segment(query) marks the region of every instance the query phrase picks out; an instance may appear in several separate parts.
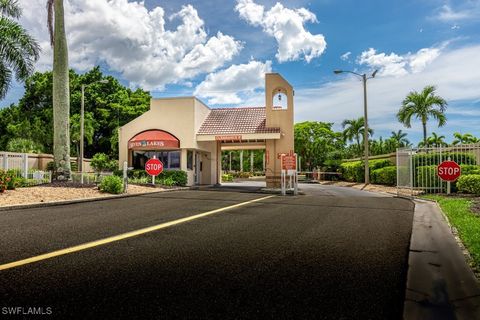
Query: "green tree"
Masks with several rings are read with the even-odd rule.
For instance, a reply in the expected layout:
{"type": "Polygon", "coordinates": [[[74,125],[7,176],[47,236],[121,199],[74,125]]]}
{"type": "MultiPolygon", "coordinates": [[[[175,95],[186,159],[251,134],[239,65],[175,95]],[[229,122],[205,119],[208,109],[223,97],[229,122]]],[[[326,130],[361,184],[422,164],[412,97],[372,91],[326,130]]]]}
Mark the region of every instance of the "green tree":
{"type": "Polygon", "coordinates": [[[392,130],[390,139],[396,143],[396,148],[399,147],[406,147],[410,145],[410,141],[405,137],[407,137],[407,133],[406,133],[401,130],[396,131],[398,132],[393,131],[392,130]]]}
{"type": "Polygon", "coordinates": [[[410,129],[412,117],[420,119],[423,127],[423,141],[425,145],[427,142],[427,122],[432,117],[438,121],[438,126],[441,127],[446,124],[446,118],[445,113],[447,105],[447,101],[435,94],[436,89],[435,86],[426,86],[421,92],[413,91],[409,93],[402,103],[402,105],[397,115],[397,119],[408,128],[410,129]]]}
{"type": "MultiPolygon", "coordinates": [[[[343,134],[345,140],[351,142],[355,140],[356,144],[357,151],[357,155],[360,155],[362,153],[361,138],[363,143],[364,132],[365,128],[365,124],[364,117],[361,117],[357,119],[347,119],[342,122],[342,126],[344,129],[343,134]]],[[[373,130],[369,127],[368,132],[369,136],[373,135],[373,130]]]]}
{"type": "MultiPolygon", "coordinates": [[[[79,117],[81,100],[81,84],[87,85],[85,92],[85,111],[92,114],[94,131],[92,143],[85,146],[85,157],[90,158],[95,154],[100,152],[105,153],[115,159],[118,155],[118,143],[116,139],[118,126],[124,125],[148,110],[151,98],[149,93],[140,89],[134,90],[125,87],[116,79],[112,77],[105,77],[98,66],[83,74],[78,74],[71,69],[69,74],[70,84],[71,117],[79,117]],[[98,80],[108,79],[108,83],[98,83],[98,80]]],[[[45,153],[53,153],[53,105],[52,101],[53,73],[49,71],[41,73],[37,72],[25,81],[25,92],[18,104],[4,108],[0,108],[0,150],[5,150],[8,141],[13,138],[27,138],[43,145],[45,153]]],[[[75,155],[76,149],[72,143],[72,153],[75,155]]]]}
{"type": "Polygon", "coordinates": [[[10,85],[13,73],[18,80],[24,81],[34,71],[34,63],[39,59],[40,48],[37,43],[16,20],[21,16],[22,11],[16,0],[0,0],[0,100],[5,97],[10,85]]]}
{"type": "Polygon", "coordinates": [[[310,121],[298,123],[294,125],[294,135],[295,151],[301,158],[301,167],[309,170],[319,166],[324,166],[327,159],[328,154],[334,151],[343,150],[345,145],[342,133],[332,131],[333,123],[329,123],[310,121]]]}
{"type": "Polygon", "coordinates": [[[70,108],[69,76],[68,61],[68,48],[66,38],[64,19],[64,11],[63,0],[48,0],[47,4],[48,14],[48,26],[51,44],[53,48],[53,93],[54,147],[54,158],[58,174],[57,179],[61,180],[66,179],[70,179],[71,166],[70,161],[70,135],[69,130],[70,108]]]}
{"type": "Polygon", "coordinates": [[[14,138],[10,140],[9,139],[6,150],[10,152],[29,153],[42,153],[43,151],[43,147],[39,144],[30,139],[20,138],[14,138]]]}
{"type": "Polygon", "coordinates": [[[480,142],[480,139],[476,138],[476,137],[469,133],[463,134],[456,132],[452,135],[454,136],[454,141],[453,139],[452,145],[465,144],[470,144],[480,142]]]}

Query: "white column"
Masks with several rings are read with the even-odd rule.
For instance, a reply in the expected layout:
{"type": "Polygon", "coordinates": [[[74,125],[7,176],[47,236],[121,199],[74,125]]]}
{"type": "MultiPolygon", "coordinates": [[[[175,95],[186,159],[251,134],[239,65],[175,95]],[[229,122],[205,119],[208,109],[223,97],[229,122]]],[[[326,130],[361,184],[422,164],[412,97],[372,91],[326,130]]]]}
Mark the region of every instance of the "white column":
{"type": "Polygon", "coordinates": [[[22,156],[23,172],[23,176],[26,180],[28,177],[28,154],[24,153],[22,156]]]}

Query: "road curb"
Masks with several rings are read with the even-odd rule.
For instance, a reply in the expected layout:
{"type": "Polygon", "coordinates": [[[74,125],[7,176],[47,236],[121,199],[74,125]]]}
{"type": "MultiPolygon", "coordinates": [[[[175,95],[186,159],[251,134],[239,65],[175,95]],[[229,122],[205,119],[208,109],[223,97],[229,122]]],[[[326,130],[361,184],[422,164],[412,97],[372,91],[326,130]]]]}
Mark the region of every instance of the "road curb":
{"type": "Polygon", "coordinates": [[[93,202],[125,198],[147,195],[160,193],[177,191],[190,190],[190,187],[182,187],[178,188],[166,189],[156,191],[139,193],[133,194],[124,194],[107,196],[103,197],[91,198],[78,199],[57,201],[51,202],[36,203],[21,205],[12,205],[8,206],[0,207],[0,212],[4,211],[19,210],[23,209],[40,208],[57,206],[73,204],[89,202],[93,202]]]}
{"type": "Polygon", "coordinates": [[[467,264],[463,253],[460,248],[445,219],[442,211],[435,202],[414,199],[415,208],[409,252],[407,282],[406,286],[403,319],[407,320],[414,319],[467,319],[471,320],[480,319],[480,285],[472,271],[467,264]]]}

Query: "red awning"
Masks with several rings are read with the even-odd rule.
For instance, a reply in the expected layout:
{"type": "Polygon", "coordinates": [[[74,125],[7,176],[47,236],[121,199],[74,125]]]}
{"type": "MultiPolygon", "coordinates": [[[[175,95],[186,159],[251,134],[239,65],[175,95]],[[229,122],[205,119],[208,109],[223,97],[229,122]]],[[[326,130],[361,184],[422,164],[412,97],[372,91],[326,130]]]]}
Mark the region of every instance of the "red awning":
{"type": "Polygon", "coordinates": [[[179,148],[180,144],[178,139],[172,135],[167,132],[160,130],[150,130],[139,133],[128,142],[128,148],[135,150],[153,150],[164,149],[179,148]]]}

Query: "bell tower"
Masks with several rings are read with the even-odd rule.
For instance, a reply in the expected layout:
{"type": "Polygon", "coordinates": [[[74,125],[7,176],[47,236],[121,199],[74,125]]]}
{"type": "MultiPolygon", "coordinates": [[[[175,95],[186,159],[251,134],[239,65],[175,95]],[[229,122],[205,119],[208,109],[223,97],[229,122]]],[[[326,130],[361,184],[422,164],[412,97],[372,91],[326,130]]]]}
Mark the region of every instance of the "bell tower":
{"type": "Polygon", "coordinates": [[[278,73],[267,73],[265,76],[265,91],[266,127],[280,128],[280,139],[270,140],[266,140],[266,180],[267,188],[276,188],[280,187],[281,166],[280,157],[282,153],[287,154],[294,153],[294,132],[293,128],[294,124],[294,91],[292,86],[278,73]]]}

